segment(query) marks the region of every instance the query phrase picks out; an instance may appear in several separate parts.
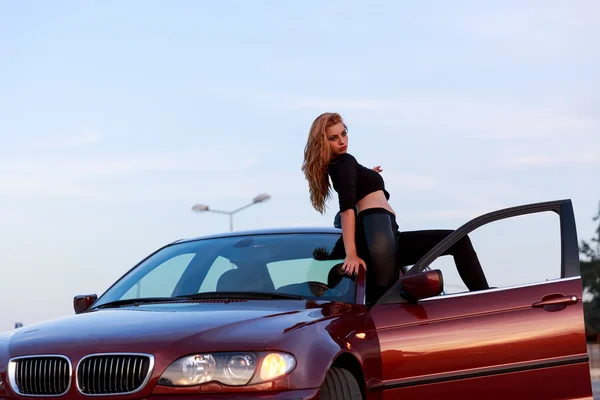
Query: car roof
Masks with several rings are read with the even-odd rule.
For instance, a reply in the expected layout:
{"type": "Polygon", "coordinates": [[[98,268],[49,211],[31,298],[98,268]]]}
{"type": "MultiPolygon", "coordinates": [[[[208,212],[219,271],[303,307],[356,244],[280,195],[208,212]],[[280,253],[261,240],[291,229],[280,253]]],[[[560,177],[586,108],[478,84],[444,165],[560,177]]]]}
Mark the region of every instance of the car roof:
{"type": "Polygon", "coordinates": [[[180,243],[219,238],[236,237],[255,235],[286,234],[341,234],[341,229],[327,226],[318,226],[314,227],[289,227],[271,228],[247,230],[228,232],[224,232],[190,238],[185,238],[177,240],[172,243],[180,243]]]}

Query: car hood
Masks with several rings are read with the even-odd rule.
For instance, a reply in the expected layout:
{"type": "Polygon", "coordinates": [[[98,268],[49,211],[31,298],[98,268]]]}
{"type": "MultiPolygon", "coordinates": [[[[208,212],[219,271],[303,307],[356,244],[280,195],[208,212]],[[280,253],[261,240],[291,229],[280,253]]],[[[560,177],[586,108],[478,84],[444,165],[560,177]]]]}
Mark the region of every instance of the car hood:
{"type": "Polygon", "coordinates": [[[145,352],[155,351],[157,347],[177,352],[179,348],[192,348],[196,351],[258,350],[263,348],[272,340],[290,331],[326,320],[335,319],[352,312],[353,306],[346,304],[323,302],[283,300],[255,301],[228,301],[167,303],[99,310],[44,322],[18,329],[4,336],[4,343],[8,344],[9,357],[31,354],[63,353],[68,350],[79,349],[89,352],[92,347],[94,352],[128,351],[145,352]]]}

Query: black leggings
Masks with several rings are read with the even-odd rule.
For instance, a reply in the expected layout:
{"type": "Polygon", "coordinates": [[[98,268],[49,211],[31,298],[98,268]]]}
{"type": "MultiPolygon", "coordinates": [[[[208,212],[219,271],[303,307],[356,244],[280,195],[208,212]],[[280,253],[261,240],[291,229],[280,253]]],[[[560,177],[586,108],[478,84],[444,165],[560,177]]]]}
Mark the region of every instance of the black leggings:
{"type": "MultiPolygon", "coordinates": [[[[358,213],[356,221],[356,236],[357,252],[367,265],[367,302],[373,302],[395,283],[404,267],[414,264],[436,245],[450,234],[453,230],[425,230],[400,232],[394,214],[382,208],[371,208],[358,213]]],[[[452,255],[454,259],[459,274],[468,289],[472,291],[485,289],[489,287],[475,251],[468,236],[463,237],[441,255],[452,255]]]]}

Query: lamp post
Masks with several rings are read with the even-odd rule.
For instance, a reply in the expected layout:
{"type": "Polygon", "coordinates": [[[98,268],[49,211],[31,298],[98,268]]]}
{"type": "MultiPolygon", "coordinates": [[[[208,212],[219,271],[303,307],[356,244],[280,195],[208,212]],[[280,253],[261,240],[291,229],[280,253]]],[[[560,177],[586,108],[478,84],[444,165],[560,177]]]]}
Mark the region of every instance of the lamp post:
{"type": "Polygon", "coordinates": [[[258,195],[253,198],[252,202],[236,209],[232,211],[225,211],[211,208],[207,205],[203,204],[195,204],[192,208],[193,211],[198,212],[211,212],[228,215],[230,224],[230,231],[233,231],[233,215],[255,204],[264,202],[270,199],[270,195],[262,193],[258,195]]]}

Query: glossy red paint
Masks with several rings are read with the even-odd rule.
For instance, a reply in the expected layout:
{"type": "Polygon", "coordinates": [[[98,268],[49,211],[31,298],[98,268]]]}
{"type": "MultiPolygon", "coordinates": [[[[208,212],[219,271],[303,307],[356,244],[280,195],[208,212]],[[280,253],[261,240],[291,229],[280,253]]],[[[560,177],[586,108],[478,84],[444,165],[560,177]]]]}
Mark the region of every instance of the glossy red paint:
{"type": "MultiPolygon", "coordinates": [[[[560,279],[512,288],[503,288],[460,294],[435,296],[444,281],[436,270],[402,276],[399,287],[421,300],[411,303],[401,297],[402,291],[391,292],[387,300],[370,307],[364,304],[365,274],[362,269],[357,276],[356,304],[313,300],[200,300],[139,305],[115,309],[99,309],[22,328],[0,335],[0,376],[7,382],[7,364],[11,357],[39,354],[61,354],[70,358],[74,372],[80,360],[91,353],[144,353],[153,355],[154,365],[150,379],[138,393],[102,397],[110,399],[172,400],[192,396],[208,400],[233,399],[317,399],[328,371],[334,366],[350,370],[361,387],[365,400],[409,399],[505,399],[514,397],[532,399],[592,399],[591,385],[584,333],[581,280],[568,260],[573,250],[564,243],[578,243],[573,237],[563,238],[564,274],[560,279]],[[285,376],[270,382],[238,387],[212,382],[192,387],[176,388],[158,385],[160,376],[174,360],[186,355],[222,351],[273,351],[291,353],[296,359],[296,367],[285,376]]],[[[91,398],[78,393],[73,375],[70,392],[54,399],[74,400],[91,398]]],[[[25,399],[8,386],[0,396],[11,400],[25,399]]],[[[562,227],[569,226],[567,217],[561,217],[562,227]]],[[[560,212],[564,214],[563,203],[557,203],[560,212]]],[[[563,228],[563,236],[575,234],[563,228]]],[[[83,296],[78,304],[88,304],[83,296]]]]}
{"type": "MultiPolygon", "coordinates": [[[[427,300],[417,305],[387,305],[371,310],[380,341],[383,367],[382,383],[391,389],[385,392],[391,396],[404,396],[406,392],[414,392],[414,386],[441,382],[452,392],[453,385],[463,385],[459,378],[470,379],[474,389],[486,390],[490,387],[501,389],[501,384],[506,378],[501,372],[546,379],[543,389],[546,393],[560,392],[565,382],[587,380],[588,384],[571,391],[576,398],[590,393],[589,370],[586,360],[585,334],[581,326],[583,319],[581,307],[570,307],[557,313],[531,307],[535,302],[552,293],[576,294],[581,305],[581,284],[578,278],[522,288],[487,291],[483,293],[427,300]],[[581,375],[582,369],[573,368],[574,364],[588,368],[587,374],[581,375]],[[561,371],[559,381],[555,377],[556,371],[561,371]],[[477,387],[478,382],[486,386],[477,387]]],[[[512,389],[530,389],[531,381],[515,377],[511,385],[512,389]]],[[[496,390],[485,399],[505,398],[506,392],[496,390]]]]}
{"type": "MultiPolygon", "coordinates": [[[[278,400],[319,400],[319,389],[307,389],[305,390],[297,390],[281,392],[259,393],[242,393],[233,395],[230,393],[201,393],[201,400],[265,400],[269,399],[278,400]]],[[[152,395],[151,400],[180,400],[179,395],[174,395],[152,395]]],[[[199,394],[197,390],[195,394],[199,394]]]]}
{"type": "Polygon", "coordinates": [[[497,377],[482,377],[465,379],[453,382],[443,382],[411,387],[398,391],[394,390],[385,394],[384,399],[402,399],[407,398],[417,400],[426,400],[440,398],[447,400],[482,399],[537,399],[541,400],[552,399],[593,400],[589,380],[585,378],[590,374],[587,366],[581,364],[564,367],[548,368],[541,373],[537,370],[533,370],[521,372],[507,373],[497,377]],[[555,384],[548,386],[548,376],[552,376],[554,381],[560,381],[561,385],[555,384]],[[575,378],[570,380],[566,376],[575,378]]]}
{"type": "MultiPolygon", "coordinates": [[[[122,309],[110,309],[81,314],[73,317],[22,328],[13,332],[10,338],[10,357],[32,354],[63,354],[69,357],[75,370],[78,361],[90,353],[121,352],[145,353],[154,354],[155,367],[152,377],[144,389],[134,395],[114,396],[120,398],[139,398],[155,395],[198,394],[202,387],[176,388],[157,386],[158,379],[171,362],[184,355],[204,352],[270,350],[282,349],[288,345],[287,352],[293,351],[299,366],[309,365],[326,354],[334,355],[342,351],[349,351],[339,339],[340,331],[330,328],[339,325],[344,333],[355,327],[356,316],[365,310],[364,306],[314,301],[278,301],[250,300],[242,302],[201,302],[178,306],[179,310],[169,305],[144,306],[122,309]],[[302,342],[296,341],[295,337],[303,337],[302,342]],[[138,330],[141,326],[144,331],[142,336],[138,330]]],[[[247,393],[256,395],[284,391],[296,391],[305,398],[311,398],[321,384],[322,371],[297,367],[288,375],[272,382],[244,387],[232,387],[211,384],[215,394],[247,393]]],[[[73,390],[69,394],[61,397],[66,399],[86,397],[73,390]]],[[[16,394],[9,390],[9,398],[19,398],[16,394]]],[[[0,355],[4,369],[6,355],[0,355]]]]}

